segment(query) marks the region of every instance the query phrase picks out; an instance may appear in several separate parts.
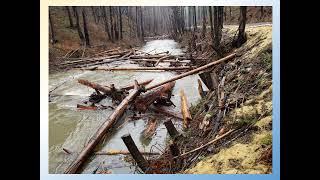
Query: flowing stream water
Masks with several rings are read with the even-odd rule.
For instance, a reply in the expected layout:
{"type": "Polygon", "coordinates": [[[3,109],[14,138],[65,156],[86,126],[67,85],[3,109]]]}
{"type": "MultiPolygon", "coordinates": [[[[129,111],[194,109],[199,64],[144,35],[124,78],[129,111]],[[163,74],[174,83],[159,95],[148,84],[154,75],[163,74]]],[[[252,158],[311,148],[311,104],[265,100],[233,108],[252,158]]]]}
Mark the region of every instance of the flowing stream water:
{"type": "MultiPolygon", "coordinates": [[[[94,92],[94,90],[78,83],[76,79],[81,78],[104,85],[115,84],[116,87],[132,84],[135,79],[139,81],[150,79],[154,79],[149,85],[166,80],[171,77],[175,76],[176,72],[161,71],[163,72],[123,71],[110,72],[108,71],[90,71],[70,70],[49,75],[49,90],[53,89],[59,85],[52,93],[49,104],[49,173],[54,173],[61,174],[68,167],[102,123],[104,123],[112,111],[111,109],[99,110],[77,110],[76,105],[88,100],[88,96],[94,92]],[[61,148],[65,148],[72,152],[71,154],[66,154],[61,148]]],[[[125,121],[125,118],[133,114],[131,111],[127,111],[118,124],[117,122],[118,127],[113,130],[96,149],[100,151],[107,150],[127,150],[120,136],[130,133],[139,149],[144,151],[161,152],[164,148],[169,136],[162,122],[169,117],[151,112],[144,113],[140,119],[128,122],[121,126],[118,125],[125,121]],[[151,140],[144,139],[141,133],[145,128],[149,117],[155,117],[159,123],[156,130],[156,133],[151,140]]],[[[82,173],[92,173],[98,168],[107,170],[113,173],[121,174],[136,173],[135,168],[131,163],[126,161],[125,155],[97,155],[89,158],[82,169],[82,173]]],[[[180,89],[184,89],[189,105],[196,103],[200,98],[197,88],[197,79],[200,79],[198,75],[191,75],[176,81],[173,91],[171,100],[177,107],[171,106],[173,111],[180,112],[180,98],[179,93],[180,89]]],[[[152,54],[160,52],[167,51],[173,55],[179,55],[184,53],[177,43],[173,40],[155,40],[147,42],[140,50],[152,54]]],[[[111,67],[135,67],[139,65],[126,62],[115,62],[105,65],[111,67]]],[[[182,120],[173,120],[174,125],[181,131],[182,125],[182,120]]],[[[112,105],[111,99],[107,98],[98,103],[105,105],[112,105]]],[[[165,66],[165,63],[158,64],[165,66]]]]}

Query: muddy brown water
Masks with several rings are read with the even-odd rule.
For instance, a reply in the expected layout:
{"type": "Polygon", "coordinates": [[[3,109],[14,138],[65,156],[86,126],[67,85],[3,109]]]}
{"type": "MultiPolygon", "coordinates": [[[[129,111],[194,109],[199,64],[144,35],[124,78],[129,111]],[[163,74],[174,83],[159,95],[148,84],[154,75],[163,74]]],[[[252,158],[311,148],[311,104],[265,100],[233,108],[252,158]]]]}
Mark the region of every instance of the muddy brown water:
{"type": "MultiPolygon", "coordinates": [[[[49,75],[49,90],[53,89],[59,85],[63,84],[53,91],[49,104],[49,173],[54,173],[61,174],[71,163],[99,127],[108,117],[112,113],[111,109],[93,111],[91,110],[77,110],[76,105],[83,103],[94,90],[77,83],[77,78],[82,78],[94,82],[107,85],[113,83],[117,87],[133,83],[135,79],[139,81],[150,79],[154,79],[149,85],[165,80],[176,75],[176,72],[148,72],[120,71],[116,72],[98,71],[90,71],[70,70],[49,75]],[[72,154],[66,154],[61,148],[67,148],[72,154]]],[[[119,127],[120,124],[126,120],[124,119],[134,113],[128,110],[117,125],[119,128],[115,128],[96,149],[100,151],[107,150],[127,150],[121,138],[122,135],[130,133],[133,139],[136,143],[139,149],[145,151],[162,152],[169,136],[162,122],[169,117],[151,112],[147,112],[138,120],[127,122],[123,126],[119,127]],[[159,126],[157,126],[156,133],[151,140],[147,140],[142,137],[141,133],[144,129],[148,119],[152,116],[156,117],[159,122],[159,126]]],[[[132,163],[126,161],[125,155],[100,155],[98,156],[91,156],[84,165],[81,173],[93,173],[99,167],[99,171],[103,169],[118,174],[138,173],[132,163]]],[[[198,75],[192,75],[176,81],[173,91],[172,101],[177,107],[171,106],[173,111],[180,112],[180,101],[179,92],[181,88],[184,89],[189,105],[194,104],[200,99],[197,89],[197,79],[200,79],[198,75]]],[[[183,50],[179,48],[179,44],[172,40],[155,40],[147,42],[141,49],[141,51],[155,53],[167,51],[174,55],[183,54],[183,50]]],[[[112,67],[116,66],[123,67],[134,67],[138,65],[128,62],[116,62],[106,65],[112,67]]],[[[181,131],[182,125],[182,121],[178,120],[173,120],[176,127],[181,131]]],[[[112,105],[110,98],[106,98],[99,103],[105,105],[112,105]]],[[[167,66],[169,64],[159,63],[163,66],[167,66]]]]}

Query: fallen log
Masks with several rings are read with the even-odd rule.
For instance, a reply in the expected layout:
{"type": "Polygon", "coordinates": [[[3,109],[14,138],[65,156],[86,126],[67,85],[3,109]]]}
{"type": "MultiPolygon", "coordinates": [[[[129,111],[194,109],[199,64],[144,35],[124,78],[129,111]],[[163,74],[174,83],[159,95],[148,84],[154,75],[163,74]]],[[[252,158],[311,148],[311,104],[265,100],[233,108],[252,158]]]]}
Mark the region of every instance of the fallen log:
{"type": "Polygon", "coordinates": [[[172,78],[162,82],[156,84],[147,88],[146,87],[146,91],[160,86],[169,82],[171,82],[182,78],[190,75],[195,74],[202,71],[215,65],[231,59],[232,58],[234,58],[236,54],[234,53],[218,60],[205,65],[198,68],[192,70],[188,72],[183,73],[172,78]]]}
{"type": "Polygon", "coordinates": [[[187,102],[187,98],[186,97],[183,89],[181,89],[179,95],[180,93],[181,101],[181,111],[183,116],[184,128],[188,128],[189,127],[189,123],[192,119],[189,109],[187,102]]]}
{"type": "MultiPolygon", "coordinates": [[[[161,61],[164,62],[177,63],[175,62],[184,63],[188,63],[191,61],[187,59],[185,60],[181,60],[181,61],[173,59],[165,59],[161,61]]],[[[130,61],[136,61],[141,62],[139,61],[144,62],[156,62],[159,60],[155,59],[130,59],[130,61]]]]}
{"type": "Polygon", "coordinates": [[[104,93],[107,94],[111,94],[113,90],[109,87],[102,86],[98,84],[90,82],[86,80],[82,79],[78,79],[78,83],[80,83],[81,84],[89,87],[104,93]]]}
{"type": "Polygon", "coordinates": [[[91,63],[83,64],[75,66],[73,67],[78,68],[92,66],[97,65],[109,63],[113,62],[118,61],[128,60],[128,58],[119,58],[117,59],[106,59],[100,62],[91,63]]]}
{"type": "MultiPolygon", "coordinates": [[[[92,58],[73,58],[72,57],[73,61],[68,61],[64,63],[58,64],[61,65],[69,65],[80,64],[84,63],[93,62],[107,60],[111,60],[112,58],[116,58],[121,56],[119,55],[115,55],[111,56],[107,56],[92,58]]],[[[64,58],[67,59],[72,59],[70,58],[64,58]]]]}
{"type": "Polygon", "coordinates": [[[120,50],[120,47],[119,47],[105,51],[100,52],[96,54],[93,55],[95,56],[107,53],[114,51],[120,50]]]}
{"type": "MultiPolygon", "coordinates": [[[[149,83],[153,81],[153,79],[148,79],[150,80],[141,81],[143,82],[138,82],[139,85],[142,86],[140,85],[145,86],[149,84],[149,83]]],[[[130,85],[129,85],[121,87],[118,89],[125,90],[129,90],[134,88],[134,84],[130,85]]]]}
{"type": "Polygon", "coordinates": [[[165,107],[163,106],[152,106],[152,104],[149,108],[149,110],[151,110],[155,112],[163,114],[170,117],[176,118],[180,120],[183,120],[183,117],[181,116],[182,115],[175,112],[171,111],[165,107]]]}
{"type": "MultiPolygon", "coordinates": [[[[100,151],[93,153],[96,155],[120,155],[118,154],[126,155],[130,155],[130,152],[129,151],[119,150],[109,150],[107,151],[100,151]]],[[[157,152],[151,152],[141,151],[139,152],[143,155],[158,155],[161,153],[157,152]]]]}
{"type": "Polygon", "coordinates": [[[80,110],[102,110],[110,108],[111,109],[115,109],[111,106],[102,106],[104,105],[99,106],[99,107],[95,105],[91,106],[86,106],[78,104],[77,105],[77,109],[80,110]]]}
{"type": "Polygon", "coordinates": [[[193,68],[195,67],[186,66],[182,66],[184,67],[126,67],[116,67],[112,68],[104,67],[98,68],[100,67],[90,68],[80,68],[83,70],[96,70],[113,71],[133,71],[138,70],[136,71],[143,70],[174,70],[188,70],[193,68]]]}
{"type": "MultiPolygon", "coordinates": [[[[161,58],[165,56],[166,56],[168,55],[134,55],[130,56],[130,59],[156,59],[154,58],[158,59],[161,58]]],[[[172,58],[174,59],[177,57],[173,55],[171,55],[169,56],[168,57],[168,58],[172,58]]]]}
{"type": "Polygon", "coordinates": [[[166,56],[164,56],[158,59],[155,65],[156,66],[162,61],[165,59],[171,57],[168,55],[166,56]]]}
{"type": "Polygon", "coordinates": [[[133,100],[136,97],[140,94],[141,90],[141,89],[138,85],[138,81],[135,81],[135,87],[133,91],[124,99],[122,101],[114,111],[108,118],[100,127],[96,133],[95,133],[86,146],[82,150],[78,156],[72,163],[65,171],[64,173],[69,174],[76,173],[78,169],[92,152],[97,144],[99,143],[102,138],[108,131],[112,126],[123,114],[127,108],[127,107],[133,100]]]}
{"type": "Polygon", "coordinates": [[[145,112],[151,104],[161,97],[165,96],[166,94],[170,94],[175,84],[175,82],[172,82],[165,84],[158,88],[152,91],[150,91],[140,95],[141,96],[137,97],[133,104],[134,104],[134,108],[140,112],[145,112]]]}

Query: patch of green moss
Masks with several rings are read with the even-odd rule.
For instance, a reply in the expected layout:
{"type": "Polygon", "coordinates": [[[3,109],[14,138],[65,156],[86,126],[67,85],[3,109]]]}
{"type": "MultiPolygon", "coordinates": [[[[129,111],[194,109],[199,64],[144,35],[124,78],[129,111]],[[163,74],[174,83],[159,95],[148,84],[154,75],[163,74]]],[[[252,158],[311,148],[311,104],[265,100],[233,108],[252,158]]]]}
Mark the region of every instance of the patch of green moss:
{"type": "Polygon", "coordinates": [[[270,132],[269,134],[268,134],[263,138],[261,140],[261,145],[266,145],[267,146],[272,144],[272,136],[270,132]]]}

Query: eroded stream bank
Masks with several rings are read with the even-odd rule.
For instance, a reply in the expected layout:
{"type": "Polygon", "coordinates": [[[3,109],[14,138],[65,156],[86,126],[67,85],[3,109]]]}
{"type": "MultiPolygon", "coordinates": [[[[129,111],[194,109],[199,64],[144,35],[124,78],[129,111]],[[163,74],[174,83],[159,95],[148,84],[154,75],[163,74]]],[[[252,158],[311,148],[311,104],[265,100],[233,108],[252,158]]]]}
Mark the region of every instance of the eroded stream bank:
{"type": "MultiPolygon", "coordinates": [[[[130,84],[135,80],[142,81],[150,79],[154,79],[147,87],[176,75],[176,72],[142,72],[124,71],[120,72],[100,71],[89,71],[71,70],[50,75],[49,80],[49,89],[51,90],[58,85],[64,83],[52,93],[49,105],[49,173],[63,173],[70,163],[76,158],[77,153],[81,150],[93,134],[112,112],[112,109],[98,110],[97,111],[87,110],[78,111],[76,105],[86,101],[88,97],[94,90],[81,85],[77,81],[78,78],[86,79],[90,81],[105,85],[114,84],[119,87],[130,84]],[[65,148],[74,153],[67,155],[61,148],[65,148]]],[[[167,132],[162,122],[169,117],[151,112],[148,112],[142,115],[140,119],[126,123],[122,126],[115,129],[98,148],[100,150],[127,150],[121,139],[122,135],[130,133],[140,150],[146,151],[159,152],[164,149],[167,137],[167,132]],[[156,135],[150,140],[143,139],[140,133],[144,130],[149,117],[156,117],[159,122],[156,131],[156,135]]],[[[124,160],[125,155],[118,155],[108,156],[103,155],[99,156],[92,156],[87,162],[83,169],[82,173],[90,173],[94,172],[96,168],[108,170],[112,173],[134,173],[134,166],[124,160]]],[[[171,100],[177,107],[171,106],[174,111],[180,112],[180,101],[179,92],[181,88],[185,90],[189,105],[194,104],[200,99],[197,88],[197,79],[200,79],[198,75],[192,75],[176,81],[173,91],[171,100]]],[[[184,54],[177,43],[172,40],[155,40],[147,42],[140,50],[154,54],[159,52],[168,51],[173,55],[184,54]]],[[[112,67],[135,67],[139,65],[135,64],[131,64],[129,60],[121,62],[114,62],[106,65],[112,67]]],[[[112,104],[109,97],[98,103],[106,106],[112,104]]],[[[174,123],[177,128],[182,128],[182,121],[174,119],[174,123]]],[[[124,121],[126,117],[131,116],[133,112],[127,111],[127,113],[121,120],[119,124],[124,121]]],[[[162,63],[160,65],[166,66],[168,64],[162,63]]]]}

